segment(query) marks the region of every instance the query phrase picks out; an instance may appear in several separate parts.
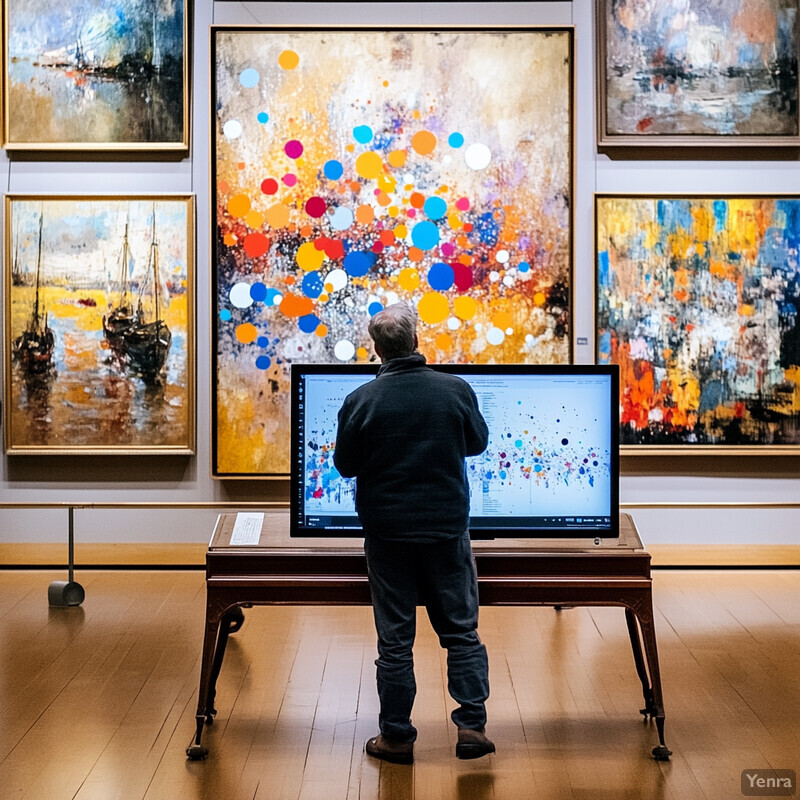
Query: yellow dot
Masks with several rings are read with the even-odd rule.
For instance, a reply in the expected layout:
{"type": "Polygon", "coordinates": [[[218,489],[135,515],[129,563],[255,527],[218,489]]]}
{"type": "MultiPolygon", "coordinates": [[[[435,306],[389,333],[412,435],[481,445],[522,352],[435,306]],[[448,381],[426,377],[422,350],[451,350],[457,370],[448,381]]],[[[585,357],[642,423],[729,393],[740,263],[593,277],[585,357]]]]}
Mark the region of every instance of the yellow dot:
{"type": "Polygon", "coordinates": [[[330,299],[328,294],[320,294],[318,298],[318,302],[325,303],[327,303],[330,299]]]}
{"type": "Polygon", "coordinates": [[[294,50],[283,50],[277,59],[280,67],[286,70],[293,70],[299,65],[299,56],[294,50]]]}
{"type": "Polygon", "coordinates": [[[368,359],[369,353],[365,347],[359,347],[356,352],[357,359],[363,361],[368,359]]]}
{"type": "Polygon", "coordinates": [[[388,213],[390,217],[395,218],[399,215],[399,208],[393,205],[388,208],[388,213]]]}
{"type": "Polygon", "coordinates": [[[234,217],[241,218],[245,216],[250,210],[251,206],[250,199],[246,194],[237,194],[230,198],[227,205],[227,209],[229,214],[234,217]]]}
{"type": "Polygon", "coordinates": [[[410,292],[415,290],[420,285],[420,278],[418,270],[415,268],[408,267],[401,270],[398,276],[398,283],[402,289],[410,292]]]}
{"type": "Polygon", "coordinates": [[[382,161],[380,155],[373,151],[367,151],[358,156],[355,163],[356,173],[361,177],[367,179],[373,179],[378,177],[382,171],[382,161]]]}
{"type": "Polygon", "coordinates": [[[459,230],[463,225],[461,219],[454,213],[450,213],[447,218],[449,226],[452,230],[459,230]]]}
{"type": "Polygon", "coordinates": [[[248,227],[254,230],[259,229],[264,223],[264,216],[260,213],[252,209],[245,217],[245,221],[248,227]]]}
{"type": "Polygon", "coordinates": [[[304,242],[298,249],[296,255],[296,260],[301,269],[306,272],[310,272],[319,269],[325,258],[325,254],[323,250],[318,250],[313,242],[304,242]]]}
{"type": "Polygon", "coordinates": [[[394,228],[394,232],[395,236],[399,239],[404,239],[408,235],[408,231],[407,226],[403,224],[399,224],[394,228]]]}
{"type": "Polygon", "coordinates": [[[467,320],[471,319],[475,316],[477,309],[477,303],[471,296],[459,296],[454,301],[454,312],[457,317],[463,320],[467,320]]]}
{"type": "Polygon", "coordinates": [[[250,323],[244,323],[236,327],[235,334],[238,341],[244,344],[252,343],[258,337],[258,332],[255,326],[250,323]]]}
{"type": "Polygon", "coordinates": [[[324,285],[324,290],[328,293],[334,292],[334,288],[333,284],[326,282],[324,285]]]}
{"type": "Polygon", "coordinates": [[[328,333],[328,329],[326,325],[320,323],[317,327],[315,331],[316,335],[321,338],[325,337],[328,333]]]}
{"type": "Polygon", "coordinates": [[[447,298],[442,294],[438,292],[428,292],[420,300],[417,308],[420,319],[429,324],[436,324],[442,322],[447,318],[449,311],[449,306],[447,298]]]}
{"type": "Polygon", "coordinates": [[[542,292],[536,292],[533,298],[534,304],[539,307],[543,307],[546,301],[546,295],[542,292]]]}

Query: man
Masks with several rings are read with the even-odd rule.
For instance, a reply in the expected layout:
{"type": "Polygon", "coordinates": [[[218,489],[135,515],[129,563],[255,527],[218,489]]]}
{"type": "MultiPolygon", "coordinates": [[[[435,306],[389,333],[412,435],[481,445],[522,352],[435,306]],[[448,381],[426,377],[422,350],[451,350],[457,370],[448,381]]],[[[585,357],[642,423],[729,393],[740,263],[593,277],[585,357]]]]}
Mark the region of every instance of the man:
{"type": "Polygon", "coordinates": [[[380,704],[379,735],[365,743],[368,755],[396,763],[412,763],[416,730],[410,718],[416,691],[413,662],[417,602],[424,604],[433,627],[447,653],[448,690],[458,705],[451,716],[458,729],[457,757],[474,759],[495,751],[495,746],[485,735],[485,701],[489,694],[487,654],[477,634],[478,606],[477,583],[468,532],[469,498],[464,457],[481,454],[488,444],[488,430],[471,387],[460,378],[428,368],[424,356],[417,352],[416,312],[405,304],[394,304],[373,316],[368,329],[382,363],[376,378],[347,396],[339,413],[334,465],[343,476],[356,478],[356,507],[365,535],[365,551],[378,640],[377,683],[380,704]]]}

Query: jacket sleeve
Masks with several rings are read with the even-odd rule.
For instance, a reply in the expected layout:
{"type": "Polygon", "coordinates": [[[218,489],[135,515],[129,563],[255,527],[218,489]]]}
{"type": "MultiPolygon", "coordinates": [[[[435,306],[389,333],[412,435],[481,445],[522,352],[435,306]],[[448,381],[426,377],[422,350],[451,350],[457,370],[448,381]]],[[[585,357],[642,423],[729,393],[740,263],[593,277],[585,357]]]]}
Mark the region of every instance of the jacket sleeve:
{"type": "Polygon", "coordinates": [[[343,477],[355,477],[359,471],[361,459],[361,453],[360,438],[357,427],[354,421],[353,405],[347,397],[338,413],[338,425],[336,441],[333,457],[334,466],[343,477]]]}
{"type": "Polygon", "coordinates": [[[468,413],[466,417],[465,428],[466,456],[473,456],[478,455],[484,451],[488,444],[488,427],[480,411],[476,395],[471,387],[467,387],[469,391],[468,413]]]}

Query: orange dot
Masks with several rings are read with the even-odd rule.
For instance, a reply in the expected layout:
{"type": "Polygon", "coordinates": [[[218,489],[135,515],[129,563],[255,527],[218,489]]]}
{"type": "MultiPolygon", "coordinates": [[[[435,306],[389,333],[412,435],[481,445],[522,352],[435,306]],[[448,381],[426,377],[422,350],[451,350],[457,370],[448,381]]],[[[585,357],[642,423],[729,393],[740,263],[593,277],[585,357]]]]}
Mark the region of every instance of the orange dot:
{"type": "Polygon", "coordinates": [[[279,228],[286,227],[289,222],[289,208],[281,204],[277,204],[270,207],[265,213],[265,218],[268,224],[274,228],[279,228]]]}
{"type": "Polygon", "coordinates": [[[293,70],[299,65],[299,54],[292,50],[285,50],[280,53],[278,60],[279,66],[285,70],[293,70]]]}
{"type": "Polygon", "coordinates": [[[424,257],[423,251],[419,248],[413,246],[408,249],[407,255],[409,260],[413,262],[421,262],[424,257]]]}
{"type": "Polygon", "coordinates": [[[374,210],[372,206],[368,204],[361,204],[356,210],[356,220],[363,225],[367,225],[374,220],[374,210]]]}
{"type": "Polygon", "coordinates": [[[436,144],[436,138],[434,134],[426,130],[420,130],[411,138],[411,144],[414,150],[421,155],[428,155],[434,151],[436,144]]]}
{"type": "Polygon", "coordinates": [[[356,192],[360,192],[362,185],[357,181],[352,181],[349,185],[351,191],[356,192]]]}
{"type": "Polygon", "coordinates": [[[287,293],[283,298],[279,306],[280,312],[288,317],[298,317],[310,314],[313,310],[313,301],[308,297],[287,293]]]}
{"type": "Polygon", "coordinates": [[[377,200],[380,206],[385,207],[391,204],[391,197],[384,192],[382,190],[377,196],[377,200]]]}
{"type": "Polygon", "coordinates": [[[313,231],[312,227],[309,225],[303,225],[299,231],[301,237],[305,238],[309,238],[313,231]]]}
{"type": "Polygon", "coordinates": [[[230,190],[230,184],[224,180],[220,180],[217,186],[219,194],[227,194],[230,190]]]}
{"type": "Polygon", "coordinates": [[[328,329],[326,325],[320,323],[317,327],[315,331],[316,335],[321,338],[325,337],[328,333],[328,329]]]}
{"type": "Polygon", "coordinates": [[[356,356],[357,360],[363,361],[367,360],[369,354],[366,348],[362,346],[356,350],[356,356]]]}
{"type": "Polygon", "coordinates": [[[235,245],[237,242],[237,237],[230,233],[226,233],[223,240],[225,245],[230,247],[235,245]]]}
{"type": "Polygon", "coordinates": [[[384,80],[383,82],[383,86],[386,87],[390,86],[389,85],[389,81],[388,80],[384,80]]]}
{"type": "Polygon", "coordinates": [[[406,162],[406,150],[396,150],[390,152],[388,155],[388,162],[392,167],[399,168],[403,167],[406,162]]]}
{"type": "Polygon", "coordinates": [[[419,209],[424,206],[425,199],[424,195],[418,192],[413,192],[410,197],[410,203],[413,208],[419,209]]]}
{"type": "Polygon", "coordinates": [[[248,227],[254,230],[260,228],[264,223],[264,216],[260,213],[254,210],[250,210],[245,217],[245,221],[248,227]]]}
{"type": "Polygon", "coordinates": [[[251,323],[244,323],[236,327],[235,334],[238,341],[244,344],[252,343],[258,337],[258,332],[255,326],[251,323]]]}
{"type": "Polygon", "coordinates": [[[390,246],[394,243],[396,238],[394,232],[390,230],[381,230],[379,237],[380,241],[386,246],[390,246]]]}
{"type": "Polygon", "coordinates": [[[234,217],[241,218],[245,216],[250,211],[251,205],[250,198],[245,194],[237,194],[230,198],[227,205],[227,210],[230,215],[234,217]]]}
{"type": "Polygon", "coordinates": [[[296,283],[296,279],[294,275],[287,275],[284,279],[284,283],[288,286],[294,285],[296,283]]]}
{"type": "Polygon", "coordinates": [[[513,322],[511,314],[508,312],[497,312],[492,319],[494,326],[504,331],[512,326],[513,322]]]}
{"type": "Polygon", "coordinates": [[[435,340],[435,344],[438,349],[448,353],[452,348],[452,339],[447,333],[441,333],[436,336],[435,340]]]}
{"type": "Polygon", "coordinates": [[[244,249],[247,255],[251,258],[258,258],[266,253],[269,248],[269,240],[262,232],[254,232],[247,235],[244,240],[244,249]]]}
{"type": "Polygon", "coordinates": [[[543,307],[546,301],[546,295],[542,292],[536,292],[533,298],[534,304],[539,307],[543,307]]]}
{"type": "Polygon", "coordinates": [[[351,153],[355,151],[355,145],[351,143],[350,143],[345,146],[346,151],[351,153]]]}

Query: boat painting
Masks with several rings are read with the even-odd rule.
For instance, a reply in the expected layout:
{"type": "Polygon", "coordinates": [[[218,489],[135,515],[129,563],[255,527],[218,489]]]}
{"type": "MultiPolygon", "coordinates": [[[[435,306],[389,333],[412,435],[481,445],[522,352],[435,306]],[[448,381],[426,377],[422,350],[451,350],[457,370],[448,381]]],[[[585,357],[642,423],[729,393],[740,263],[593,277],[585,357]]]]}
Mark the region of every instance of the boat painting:
{"type": "Polygon", "coordinates": [[[53,335],[50,367],[34,379],[18,358],[6,364],[5,445],[8,454],[193,453],[195,422],[193,284],[194,201],[191,195],[136,196],[6,196],[6,230],[14,232],[6,243],[5,352],[15,352],[36,313],[53,335]],[[128,308],[130,325],[109,337],[110,320],[120,321],[119,308],[128,308]],[[120,286],[120,253],[126,252],[128,295],[123,301],[120,286]],[[19,282],[9,280],[16,251],[19,282]],[[37,294],[36,275],[38,262],[42,264],[37,294]],[[40,220],[43,228],[38,247],[40,220]]]}

